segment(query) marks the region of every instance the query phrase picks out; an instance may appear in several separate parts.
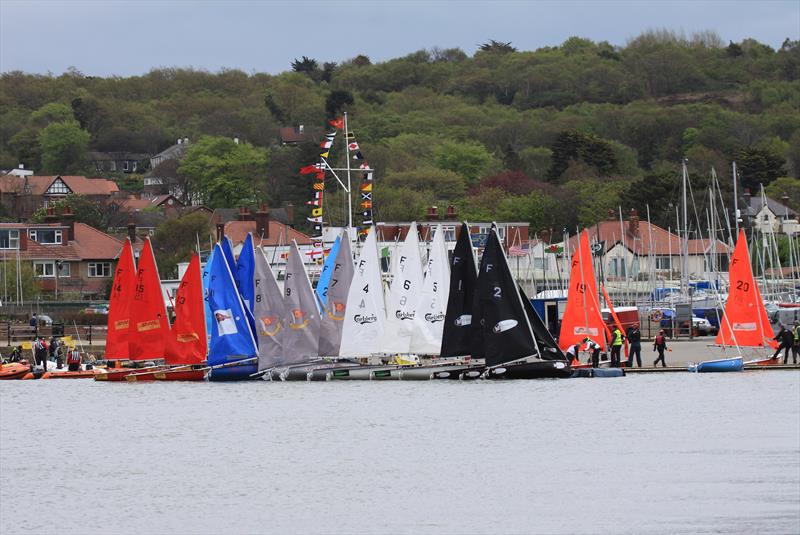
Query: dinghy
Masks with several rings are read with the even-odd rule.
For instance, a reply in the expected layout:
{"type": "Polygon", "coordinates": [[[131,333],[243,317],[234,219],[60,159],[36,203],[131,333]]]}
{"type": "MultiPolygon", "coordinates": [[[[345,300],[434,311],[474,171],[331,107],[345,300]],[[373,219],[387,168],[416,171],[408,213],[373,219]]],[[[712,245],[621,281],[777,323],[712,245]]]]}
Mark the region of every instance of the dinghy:
{"type": "Polygon", "coordinates": [[[13,380],[22,379],[27,374],[32,373],[32,368],[27,362],[13,362],[6,364],[0,364],[0,380],[13,380]]]}
{"type": "MultiPolygon", "coordinates": [[[[758,286],[755,281],[752,271],[745,233],[742,228],[739,234],[735,249],[731,258],[729,270],[729,293],[720,327],[715,343],[724,347],[735,347],[738,352],[743,347],[758,348],[763,349],[776,346],[770,324],[758,286]]],[[[688,370],[698,372],[717,372],[740,371],[744,368],[741,354],[736,357],[712,360],[690,365],[688,370]]],[[[754,363],[766,363],[773,359],[755,359],[754,363]]]]}

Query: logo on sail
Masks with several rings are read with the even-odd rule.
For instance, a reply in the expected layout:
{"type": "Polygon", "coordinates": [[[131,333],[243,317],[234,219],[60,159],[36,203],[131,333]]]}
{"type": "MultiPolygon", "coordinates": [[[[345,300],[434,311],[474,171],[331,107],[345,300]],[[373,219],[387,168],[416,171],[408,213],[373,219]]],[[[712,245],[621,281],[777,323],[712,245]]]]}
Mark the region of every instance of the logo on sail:
{"type": "Polygon", "coordinates": [[[359,324],[366,324],[373,323],[377,321],[377,316],[373,314],[374,315],[364,315],[358,314],[354,316],[354,321],[359,324]]]}
{"type": "Polygon", "coordinates": [[[732,328],[739,331],[756,331],[757,327],[756,323],[733,323],[732,328]]]}
{"type": "Polygon", "coordinates": [[[344,314],[346,307],[346,303],[341,302],[337,302],[330,300],[331,306],[326,307],[326,312],[329,317],[335,321],[342,321],[344,318],[344,314]]]}
{"type": "Polygon", "coordinates": [[[293,321],[290,325],[290,328],[296,330],[305,328],[309,324],[308,314],[300,309],[293,309],[291,313],[293,321]]]}
{"type": "Polygon", "coordinates": [[[424,317],[425,320],[431,323],[434,323],[439,322],[444,320],[444,314],[439,313],[435,314],[431,313],[427,313],[424,317]]]}
{"type": "Polygon", "coordinates": [[[128,329],[129,325],[129,319],[125,319],[121,320],[115,321],[114,326],[115,330],[121,330],[128,329]]]}
{"type": "Polygon", "coordinates": [[[467,326],[471,325],[472,321],[472,317],[471,314],[464,314],[466,315],[462,315],[455,319],[454,324],[458,327],[467,326]]]}
{"type": "Polygon", "coordinates": [[[217,324],[219,336],[237,334],[238,330],[230,309],[223,309],[214,311],[214,316],[217,324]]]}
{"type": "Polygon", "coordinates": [[[137,323],[137,331],[144,332],[152,330],[156,330],[160,328],[160,324],[159,320],[150,320],[146,321],[137,323]]]}
{"type": "Polygon", "coordinates": [[[273,315],[269,316],[266,316],[259,318],[261,325],[262,329],[259,334],[272,337],[276,335],[280,330],[281,326],[280,321],[277,315],[273,315]]]}
{"type": "Polygon", "coordinates": [[[413,320],[416,313],[412,312],[403,312],[399,310],[397,310],[395,314],[398,319],[403,320],[413,320]]]}
{"type": "Polygon", "coordinates": [[[595,327],[575,326],[573,330],[574,334],[580,335],[598,336],[598,329],[595,327]]]}
{"type": "Polygon", "coordinates": [[[188,333],[181,333],[177,335],[176,340],[182,343],[188,343],[193,342],[199,340],[199,335],[195,332],[188,333]]]}
{"type": "Polygon", "coordinates": [[[502,320],[496,324],[493,328],[493,333],[497,334],[511,329],[517,326],[519,321],[510,319],[508,320],[502,320]]]}

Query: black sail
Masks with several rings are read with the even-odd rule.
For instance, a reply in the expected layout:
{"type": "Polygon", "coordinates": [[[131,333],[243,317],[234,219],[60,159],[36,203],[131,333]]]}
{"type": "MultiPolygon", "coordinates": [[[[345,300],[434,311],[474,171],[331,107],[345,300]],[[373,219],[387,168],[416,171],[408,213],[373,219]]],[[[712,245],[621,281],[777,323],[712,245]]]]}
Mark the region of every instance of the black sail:
{"type": "Polygon", "coordinates": [[[473,308],[473,302],[477,284],[477,274],[473,249],[467,224],[463,222],[450,264],[451,270],[449,295],[443,329],[442,345],[440,353],[441,357],[449,357],[471,355],[477,358],[482,357],[481,344],[477,337],[478,333],[472,320],[473,308]]]}
{"type": "Polygon", "coordinates": [[[562,360],[567,361],[566,357],[559,347],[557,343],[526,295],[522,287],[519,287],[520,296],[523,302],[524,308],[527,314],[530,325],[540,351],[540,357],[544,360],[562,360]]]}
{"type": "Polygon", "coordinates": [[[538,354],[537,348],[519,292],[517,284],[512,276],[494,225],[488,238],[479,269],[477,295],[478,307],[481,316],[479,320],[483,336],[486,365],[492,366],[538,354]]]}

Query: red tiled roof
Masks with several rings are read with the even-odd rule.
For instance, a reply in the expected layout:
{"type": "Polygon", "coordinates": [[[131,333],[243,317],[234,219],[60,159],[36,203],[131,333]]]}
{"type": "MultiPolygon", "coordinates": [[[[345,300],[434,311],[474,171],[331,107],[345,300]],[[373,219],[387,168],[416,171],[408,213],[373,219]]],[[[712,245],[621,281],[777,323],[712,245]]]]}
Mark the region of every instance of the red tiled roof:
{"type": "MultiPolygon", "coordinates": [[[[33,175],[27,177],[27,182],[32,195],[43,195],[57,178],[61,179],[73,193],[84,195],[110,195],[119,192],[119,188],[115,182],[102,178],[88,178],[84,176],[39,176],[33,175]]],[[[25,177],[19,177],[11,175],[6,175],[0,179],[0,191],[5,192],[21,192],[25,183],[25,177]]]]}
{"type": "MultiPolygon", "coordinates": [[[[657,255],[680,255],[682,246],[680,237],[660,227],[644,221],[638,221],[638,232],[632,232],[630,221],[625,221],[624,225],[625,233],[625,244],[628,249],[640,256],[645,256],[651,252],[657,255]]],[[[617,243],[622,241],[622,229],[619,221],[605,221],[587,228],[590,242],[604,241],[607,251],[617,243]],[[597,238],[599,226],[599,239],[597,238]]],[[[702,254],[712,246],[708,240],[689,240],[688,245],[689,254],[702,254]]],[[[716,246],[716,252],[721,253],[729,252],[729,247],[717,239],[716,246]]],[[[569,252],[574,251],[578,240],[577,236],[570,236],[569,241],[569,252]]]]}
{"type": "Polygon", "coordinates": [[[265,245],[285,245],[291,243],[292,240],[296,240],[299,245],[310,245],[312,242],[308,236],[284,224],[274,220],[269,220],[269,238],[265,238],[262,243],[256,233],[256,221],[230,221],[226,223],[224,229],[225,235],[230,238],[234,246],[242,243],[245,239],[248,232],[252,232],[256,242],[265,245]]]}
{"type": "Polygon", "coordinates": [[[140,211],[145,209],[158,207],[169,199],[174,199],[174,206],[183,206],[180,202],[171,195],[166,194],[155,197],[151,199],[143,198],[139,198],[135,196],[129,196],[123,199],[116,199],[112,202],[117,205],[120,212],[131,212],[140,211]]]}
{"type": "MultiPolygon", "coordinates": [[[[123,242],[84,223],[74,223],[75,239],[66,244],[42,245],[28,238],[26,250],[19,250],[20,259],[28,260],[68,260],[72,261],[91,260],[113,260],[118,258],[122,248],[123,242]]],[[[18,229],[22,232],[32,228],[64,228],[66,237],[66,225],[58,223],[29,224],[25,225],[10,223],[0,223],[0,229],[18,229]]],[[[16,255],[17,250],[5,250],[6,255],[16,255]]]]}

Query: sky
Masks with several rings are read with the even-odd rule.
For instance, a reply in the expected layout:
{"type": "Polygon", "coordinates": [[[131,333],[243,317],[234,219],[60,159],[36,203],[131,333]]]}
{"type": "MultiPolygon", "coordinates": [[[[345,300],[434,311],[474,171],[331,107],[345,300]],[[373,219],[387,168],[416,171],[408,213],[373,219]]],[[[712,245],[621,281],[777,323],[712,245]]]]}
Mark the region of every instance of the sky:
{"type": "Polygon", "coordinates": [[[800,39],[800,0],[719,1],[462,1],[378,1],[294,1],[96,0],[92,1],[0,0],[0,72],[16,71],[59,74],[72,67],[89,76],[136,76],[160,67],[187,67],[216,71],[224,68],[275,74],[290,69],[291,61],[304,55],[318,60],[340,62],[364,53],[374,62],[400,57],[421,49],[459,47],[469,55],[490,39],[510,43],[521,51],[558,45],[573,35],[620,45],[647,29],[666,28],[687,34],[712,29],[726,42],[752,38],[778,49],[785,38],[800,39]]]}

